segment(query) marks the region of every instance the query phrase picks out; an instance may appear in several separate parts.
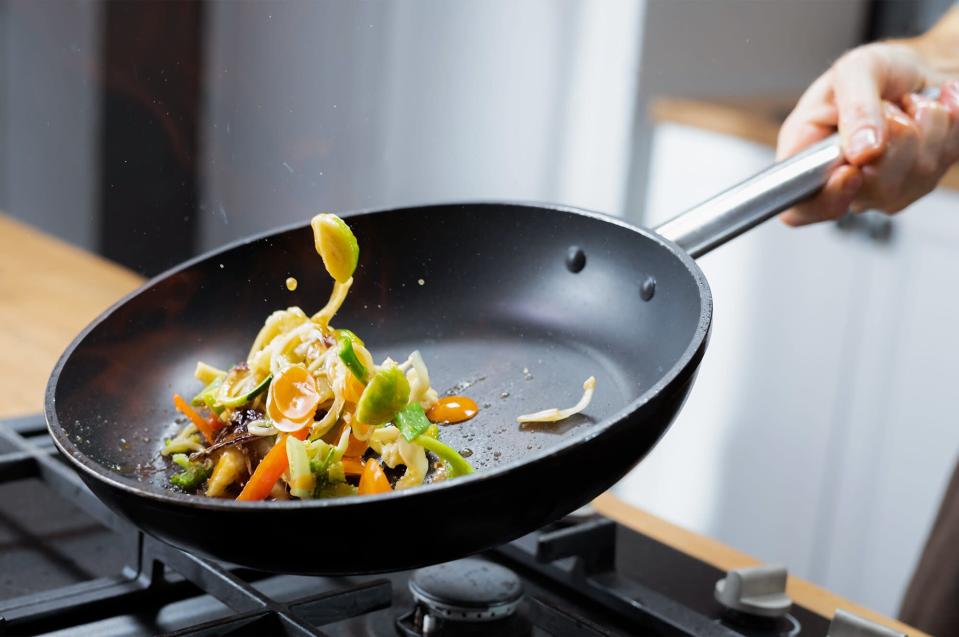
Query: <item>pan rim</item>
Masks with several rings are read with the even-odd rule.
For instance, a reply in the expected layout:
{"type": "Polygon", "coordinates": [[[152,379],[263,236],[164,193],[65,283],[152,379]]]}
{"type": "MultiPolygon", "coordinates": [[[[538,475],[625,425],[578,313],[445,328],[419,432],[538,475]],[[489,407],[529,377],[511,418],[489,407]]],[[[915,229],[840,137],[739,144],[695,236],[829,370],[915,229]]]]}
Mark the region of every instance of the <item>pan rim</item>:
{"type": "Polygon", "coordinates": [[[162,504],[197,509],[231,512],[271,510],[280,511],[370,504],[387,499],[422,497],[448,489],[475,483],[554,456],[586,442],[621,423],[659,395],[702,357],[710,329],[712,314],[712,294],[705,275],[692,257],[677,245],[653,231],[607,214],[566,205],[526,200],[477,199],[448,202],[435,202],[397,207],[372,207],[337,213],[344,218],[382,214],[399,214],[431,208],[477,208],[489,206],[505,206],[557,211],[612,224],[654,241],[667,250],[683,264],[696,282],[700,298],[700,313],[694,333],[683,353],[666,373],[620,410],[567,440],[525,458],[456,479],[383,494],[309,500],[267,501],[248,502],[208,497],[149,487],[133,479],[119,474],[93,459],[74,445],[61,424],[56,412],[56,388],[60,374],[73,353],[89,334],[123,305],[146,290],[172,275],[228,251],[289,231],[304,228],[310,223],[301,221],[280,226],[236,240],[187,260],[154,276],[113,303],[78,333],[60,356],[50,375],[45,391],[44,415],[48,430],[58,450],[80,471],[111,488],[162,504]]]}

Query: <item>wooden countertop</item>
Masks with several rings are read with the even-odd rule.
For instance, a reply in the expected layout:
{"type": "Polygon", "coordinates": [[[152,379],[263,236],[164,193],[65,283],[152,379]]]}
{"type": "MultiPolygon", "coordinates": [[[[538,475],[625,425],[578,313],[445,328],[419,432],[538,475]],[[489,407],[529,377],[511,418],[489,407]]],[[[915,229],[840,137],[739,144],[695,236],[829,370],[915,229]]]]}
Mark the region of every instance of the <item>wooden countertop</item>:
{"type": "MultiPolygon", "coordinates": [[[[9,387],[7,403],[0,405],[0,418],[22,415],[41,411],[44,390],[49,373],[63,349],[84,326],[110,304],[143,282],[139,276],[121,267],[78,249],[0,214],[0,231],[4,253],[0,261],[0,360],[0,369],[9,387]]],[[[594,501],[595,508],[608,517],[724,570],[759,564],[759,560],[716,541],[682,528],[627,504],[609,492],[594,501]]],[[[789,593],[796,602],[828,617],[839,607],[913,635],[924,635],[900,623],[868,610],[796,577],[789,577],[789,593]]]]}
{"type": "MultiPolygon", "coordinates": [[[[694,127],[739,138],[772,147],[776,145],[780,125],[791,110],[796,98],[781,98],[777,97],[746,99],[698,99],[663,97],[652,100],[649,109],[649,116],[655,123],[671,123],[694,127]]],[[[940,183],[941,187],[959,190],[959,164],[955,164],[947,172],[940,183]]]]}

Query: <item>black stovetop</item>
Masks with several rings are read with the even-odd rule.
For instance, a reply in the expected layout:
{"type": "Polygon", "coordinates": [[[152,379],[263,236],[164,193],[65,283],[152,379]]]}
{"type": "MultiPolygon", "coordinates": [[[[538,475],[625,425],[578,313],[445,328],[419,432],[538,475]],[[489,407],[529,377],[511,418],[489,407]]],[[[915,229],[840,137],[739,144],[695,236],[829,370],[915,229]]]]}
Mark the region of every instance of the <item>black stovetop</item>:
{"type": "MultiPolygon", "coordinates": [[[[408,586],[410,572],[360,577],[306,577],[257,573],[194,557],[146,536],[105,509],[58,458],[40,416],[0,423],[0,634],[47,634],[112,636],[169,633],[180,635],[401,635],[414,624],[414,603],[408,586]]],[[[568,519],[475,557],[505,566],[519,576],[525,592],[514,618],[473,626],[448,621],[439,635],[505,634],[514,628],[528,635],[665,635],[684,634],[726,636],[826,635],[828,620],[796,605],[786,619],[759,624],[725,614],[713,597],[714,585],[725,573],[596,514],[568,519]]]]}

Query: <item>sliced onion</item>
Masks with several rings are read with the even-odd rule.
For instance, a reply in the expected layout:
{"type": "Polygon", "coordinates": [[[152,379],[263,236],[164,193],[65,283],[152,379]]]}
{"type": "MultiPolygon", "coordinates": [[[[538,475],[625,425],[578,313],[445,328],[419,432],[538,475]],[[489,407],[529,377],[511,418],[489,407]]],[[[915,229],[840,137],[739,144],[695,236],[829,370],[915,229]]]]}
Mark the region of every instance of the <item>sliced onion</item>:
{"type": "Polygon", "coordinates": [[[584,394],[575,406],[565,409],[552,408],[529,414],[518,416],[517,421],[521,423],[542,422],[555,422],[579,413],[585,409],[589,404],[593,395],[596,381],[594,376],[590,376],[583,384],[584,394]]]}

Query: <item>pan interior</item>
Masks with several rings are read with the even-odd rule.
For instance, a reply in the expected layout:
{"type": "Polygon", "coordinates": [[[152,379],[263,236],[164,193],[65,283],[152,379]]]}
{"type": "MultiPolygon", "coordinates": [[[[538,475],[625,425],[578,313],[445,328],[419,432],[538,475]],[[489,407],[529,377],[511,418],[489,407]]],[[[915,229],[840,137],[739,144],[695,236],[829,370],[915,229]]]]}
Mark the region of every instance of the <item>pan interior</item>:
{"type": "MultiPolygon", "coordinates": [[[[516,461],[569,441],[619,412],[658,382],[702,335],[705,289],[696,269],[655,238],[606,220],[560,209],[506,204],[470,204],[426,207],[361,214],[348,218],[362,248],[354,286],[334,325],[349,328],[362,337],[378,362],[386,356],[402,361],[414,348],[422,351],[437,391],[470,395],[482,408],[477,418],[442,428],[441,438],[455,448],[472,452],[470,460],[479,470],[516,461]],[[554,425],[519,426],[516,415],[576,403],[590,374],[598,379],[595,396],[584,414],[554,425]],[[577,247],[586,254],[586,267],[575,273],[567,267],[568,253],[577,247]],[[641,299],[640,286],[654,279],[656,292],[649,301],[641,299]]],[[[116,308],[82,337],[63,360],[53,394],[56,417],[69,442],[96,464],[142,483],[148,490],[162,490],[168,474],[158,452],[174,425],[173,392],[190,397],[200,388],[192,373],[197,359],[225,368],[243,359],[263,320],[274,310],[298,304],[309,314],[324,305],[332,284],[313,248],[310,227],[303,225],[234,246],[162,276],[116,308]],[[291,275],[300,281],[296,292],[288,291],[283,282],[291,275]]]]}

